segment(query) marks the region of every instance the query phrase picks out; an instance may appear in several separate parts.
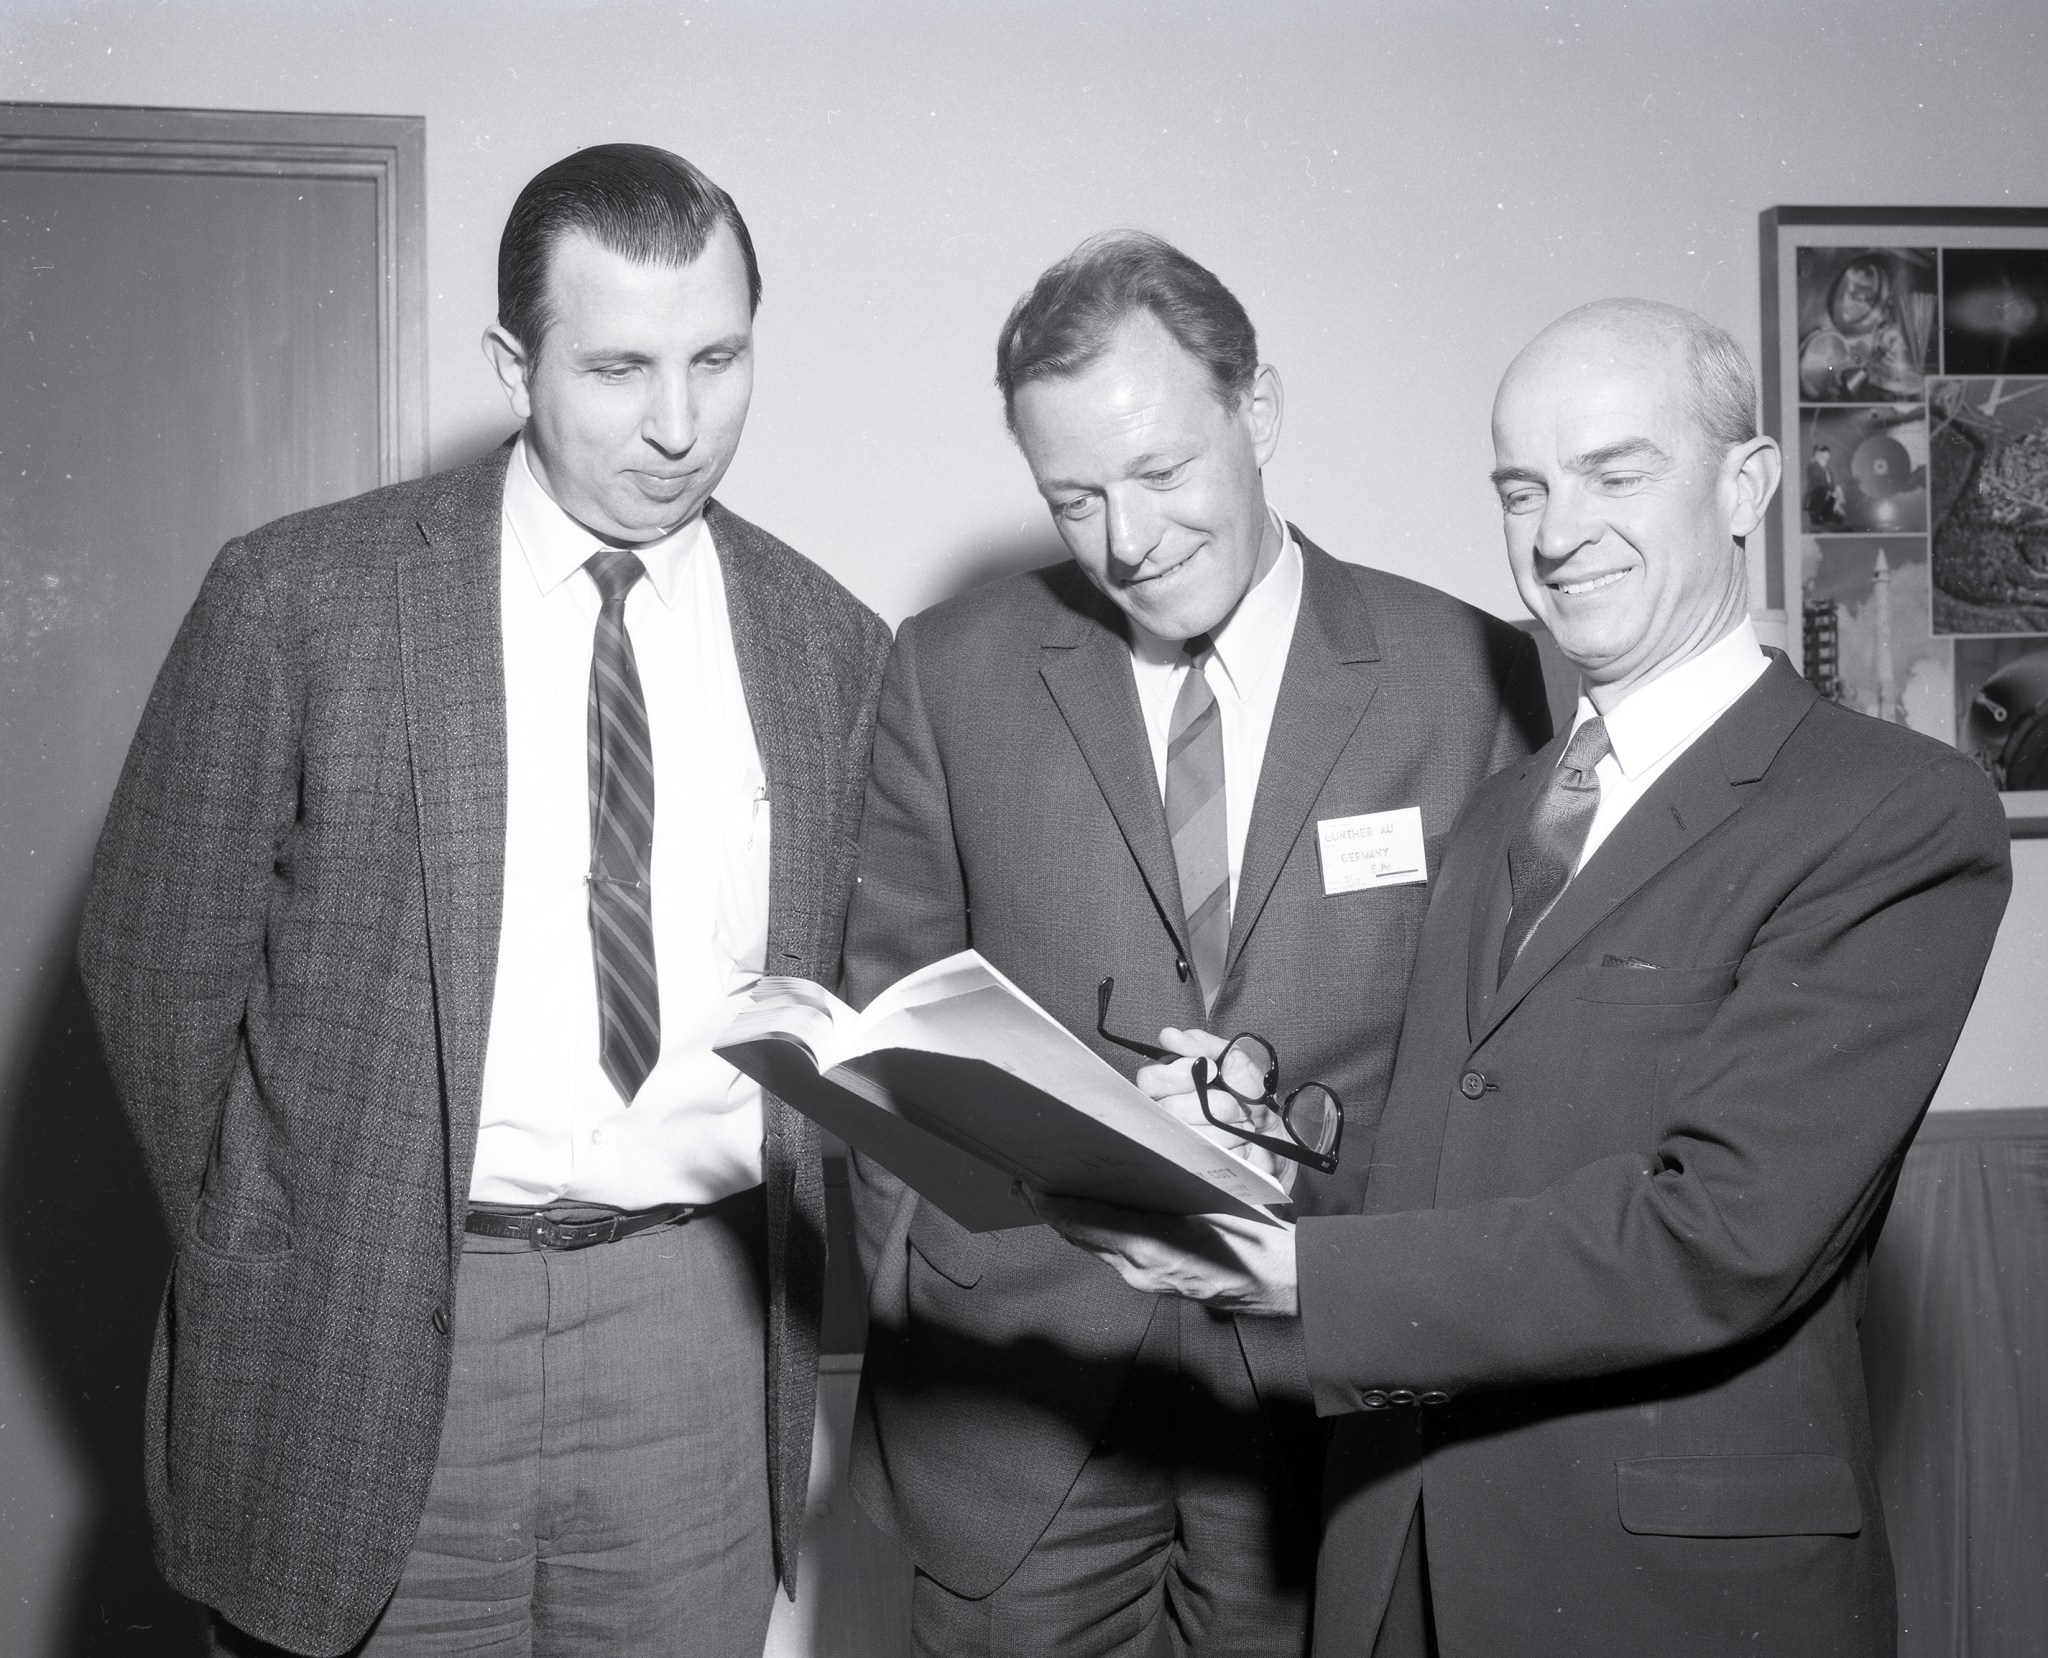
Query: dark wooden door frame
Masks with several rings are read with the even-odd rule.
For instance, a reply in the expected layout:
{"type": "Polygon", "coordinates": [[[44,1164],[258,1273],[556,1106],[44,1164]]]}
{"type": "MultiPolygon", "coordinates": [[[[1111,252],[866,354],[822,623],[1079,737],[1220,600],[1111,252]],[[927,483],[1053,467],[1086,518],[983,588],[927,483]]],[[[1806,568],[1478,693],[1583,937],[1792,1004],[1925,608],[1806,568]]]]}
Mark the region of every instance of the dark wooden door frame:
{"type": "Polygon", "coordinates": [[[195,110],[36,103],[0,103],[0,170],[156,172],[371,180],[377,193],[379,482],[386,484],[421,475],[426,465],[425,256],[425,124],[424,117],[195,110]]]}

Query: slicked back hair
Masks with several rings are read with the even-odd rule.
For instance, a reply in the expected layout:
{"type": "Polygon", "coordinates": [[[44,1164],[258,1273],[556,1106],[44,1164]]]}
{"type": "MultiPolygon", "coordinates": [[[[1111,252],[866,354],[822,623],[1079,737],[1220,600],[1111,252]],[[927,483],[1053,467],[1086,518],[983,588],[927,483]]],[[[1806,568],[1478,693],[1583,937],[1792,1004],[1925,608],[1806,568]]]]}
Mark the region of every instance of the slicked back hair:
{"type": "Polygon", "coordinates": [[[1131,229],[1095,234],[1046,271],[1012,309],[999,335],[995,381],[1003,396],[1006,421],[1015,432],[1014,405],[1018,389],[1031,381],[1080,374],[1105,352],[1118,328],[1136,312],[1146,311],[1209,373],[1218,399],[1232,409],[1251,388],[1258,366],[1255,329],[1241,304],[1213,273],[1157,236],[1131,229]]]}
{"type": "Polygon", "coordinates": [[[636,144],[604,144],[583,149],[544,169],[524,187],[511,210],[501,239],[498,264],[498,322],[534,356],[552,320],[547,277],[554,248],[565,235],[581,231],[607,250],[637,262],[681,267],[697,259],[722,223],[730,228],[742,252],[748,279],[750,308],[758,309],[762,283],[750,234],[732,198],[686,159],[656,147],[636,144]]]}

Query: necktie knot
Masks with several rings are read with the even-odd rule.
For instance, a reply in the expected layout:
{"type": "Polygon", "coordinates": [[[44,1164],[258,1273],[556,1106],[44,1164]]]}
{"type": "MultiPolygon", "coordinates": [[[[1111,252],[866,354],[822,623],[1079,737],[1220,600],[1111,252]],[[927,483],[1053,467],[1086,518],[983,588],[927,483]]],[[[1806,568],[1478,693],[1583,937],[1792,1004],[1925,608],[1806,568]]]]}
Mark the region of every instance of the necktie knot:
{"type": "Polygon", "coordinates": [[[1573,734],[1559,763],[1562,782],[1568,787],[1583,789],[1595,787],[1595,774],[1598,763],[1612,754],[1612,747],[1603,719],[1597,715],[1582,724],[1573,734]]]}
{"type": "Polygon", "coordinates": [[[625,548],[602,547],[585,561],[584,568],[590,575],[599,592],[604,606],[609,609],[621,606],[633,586],[645,573],[645,566],[637,553],[625,548]]]}

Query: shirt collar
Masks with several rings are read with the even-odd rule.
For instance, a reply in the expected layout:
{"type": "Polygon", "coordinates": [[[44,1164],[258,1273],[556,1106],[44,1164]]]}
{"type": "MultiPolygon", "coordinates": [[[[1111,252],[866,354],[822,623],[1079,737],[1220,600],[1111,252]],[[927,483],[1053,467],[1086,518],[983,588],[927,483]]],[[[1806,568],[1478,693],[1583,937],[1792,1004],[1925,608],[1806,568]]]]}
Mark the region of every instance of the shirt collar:
{"type": "MultiPolygon", "coordinates": [[[[508,468],[502,514],[542,595],[548,595],[574,575],[605,541],[568,515],[547,492],[532,471],[522,435],[508,468]]],[[[679,600],[683,576],[693,554],[709,540],[701,512],[659,540],[633,547],[646,569],[648,581],[664,605],[672,610],[679,600]]]]}
{"type": "MultiPolygon", "coordinates": [[[[1614,758],[1624,776],[1632,780],[1654,766],[1724,713],[1749,687],[1768,664],[1750,619],[1745,616],[1738,626],[1713,645],[1637,687],[1603,717],[1614,758]]],[[[1597,713],[1590,701],[1581,694],[1573,730],[1597,713]]]]}
{"type": "MultiPolygon", "coordinates": [[[[1273,565],[1251,588],[1212,636],[1213,658],[1239,701],[1250,699],[1284,663],[1291,644],[1303,581],[1303,563],[1300,549],[1281,515],[1269,505],[1268,510],[1279,531],[1282,545],[1273,565]]],[[[1132,622],[1130,629],[1134,654],[1147,661],[1168,665],[1180,660],[1183,641],[1160,639],[1132,622]]]]}

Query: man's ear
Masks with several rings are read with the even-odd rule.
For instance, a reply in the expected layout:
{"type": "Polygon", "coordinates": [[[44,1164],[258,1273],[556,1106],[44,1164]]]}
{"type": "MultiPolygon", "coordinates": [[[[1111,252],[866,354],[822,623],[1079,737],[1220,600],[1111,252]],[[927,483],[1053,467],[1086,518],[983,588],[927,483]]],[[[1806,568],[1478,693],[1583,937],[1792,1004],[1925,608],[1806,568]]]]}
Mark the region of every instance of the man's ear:
{"type": "Polygon", "coordinates": [[[1782,454],[1774,438],[1759,436],[1732,450],[1724,464],[1724,477],[1731,492],[1729,532],[1736,539],[1746,538],[1762,525],[1766,511],[1779,486],[1782,473],[1782,454]]]}
{"type": "Polygon", "coordinates": [[[1276,453],[1280,437],[1284,404],[1283,388],[1276,370],[1270,364],[1260,364],[1256,371],[1251,386],[1245,395],[1242,408],[1253,443],[1256,464],[1262,470],[1276,453]]]}
{"type": "Polygon", "coordinates": [[[506,394],[516,417],[523,423],[531,417],[531,401],[528,382],[533,362],[525,347],[500,323],[494,321],[485,331],[481,342],[484,353],[506,394]]]}

